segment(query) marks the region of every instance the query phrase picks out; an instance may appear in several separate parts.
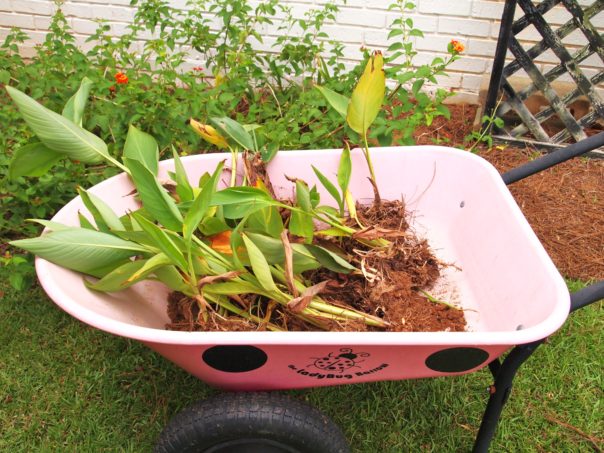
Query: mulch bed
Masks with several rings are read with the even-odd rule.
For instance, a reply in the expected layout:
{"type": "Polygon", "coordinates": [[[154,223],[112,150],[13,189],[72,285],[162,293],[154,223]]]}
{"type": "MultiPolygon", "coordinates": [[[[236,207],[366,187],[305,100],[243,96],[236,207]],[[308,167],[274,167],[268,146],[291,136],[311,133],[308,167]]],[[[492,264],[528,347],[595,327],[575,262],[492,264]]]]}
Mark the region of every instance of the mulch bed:
{"type": "MultiPolygon", "coordinates": [[[[604,279],[604,160],[576,158],[511,185],[510,190],[524,214],[559,270],[564,276],[583,280],[604,279]]],[[[446,146],[462,145],[464,137],[471,132],[477,107],[468,105],[449,106],[452,113],[450,121],[439,117],[431,127],[417,131],[418,144],[433,144],[437,142],[446,146]]],[[[501,173],[538,157],[540,153],[531,148],[495,147],[489,150],[480,149],[479,155],[491,162],[501,173]]]]}

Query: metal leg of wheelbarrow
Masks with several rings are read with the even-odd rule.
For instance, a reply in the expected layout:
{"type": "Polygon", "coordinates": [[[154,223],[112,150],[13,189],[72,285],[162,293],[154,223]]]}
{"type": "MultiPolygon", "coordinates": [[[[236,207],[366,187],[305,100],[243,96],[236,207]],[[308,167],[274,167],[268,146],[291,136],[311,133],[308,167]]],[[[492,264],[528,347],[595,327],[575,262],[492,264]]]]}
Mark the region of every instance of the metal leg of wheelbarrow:
{"type": "Polygon", "coordinates": [[[509,397],[512,387],[512,382],[519,368],[532,354],[544,340],[541,340],[536,342],[515,347],[502,362],[497,359],[489,364],[489,368],[491,371],[495,380],[494,384],[489,388],[490,393],[490,397],[485,410],[479,431],[475,441],[473,453],[486,453],[496,430],[503,408],[509,397]]]}
{"type": "MultiPolygon", "coordinates": [[[[495,380],[495,384],[490,387],[491,393],[473,449],[473,453],[483,453],[487,452],[498,424],[502,410],[510,395],[513,379],[519,368],[545,340],[545,339],[536,342],[518,346],[513,349],[501,363],[498,359],[489,364],[489,368],[495,380]]],[[[604,298],[604,281],[600,281],[577,292],[571,294],[571,313],[590,304],[594,303],[604,298]]]]}

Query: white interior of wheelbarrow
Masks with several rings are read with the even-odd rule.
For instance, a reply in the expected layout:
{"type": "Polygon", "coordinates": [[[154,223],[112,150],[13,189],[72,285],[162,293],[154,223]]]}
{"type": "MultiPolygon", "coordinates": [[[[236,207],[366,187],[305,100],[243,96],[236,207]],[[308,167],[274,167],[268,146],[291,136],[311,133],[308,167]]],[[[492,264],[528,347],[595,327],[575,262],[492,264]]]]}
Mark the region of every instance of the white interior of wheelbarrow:
{"type": "MultiPolygon", "coordinates": [[[[564,283],[494,168],[484,160],[469,153],[442,147],[401,147],[372,150],[381,196],[385,199],[403,199],[413,215],[413,227],[421,236],[425,236],[440,259],[454,265],[445,270],[444,284],[435,290],[440,297],[460,304],[465,309],[469,333],[362,333],[369,342],[483,344],[518,344],[545,337],[557,329],[568,315],[569,298],[564,283]]],[[[57,304],[76,317],[98,328],[122,335],[149,341],[186,342],[206,333],[165,332],[167,290],[159,283],[144,282],[120,293],[107,294],[91,291],[84,286],[81,275],[38,259],[37,268],[42,285],[57,304]]],[[[317,183],[311,163],[334,180],[340,154],[338,150],[324,151],[296,151],[280,153],[269,166],[272,183],[280,195],[292,197],[292,185],[284,176],[302,178],[311,184],[317,183]]],[[[123,174],[95,186],[92,191],[120,213],[137,207],[128,178],[123,174]]],[[[353,154],[353,194],[358,201],[370,202],[373,197],[365,162],[357,149],[353,154]]],[[[191,181],[195,183],[203,172],[213,170],[217,162],[228,157],[214,154],[192,156],[183,158],[191,181]]],[[[63,208],[52,220],[77,226],[77,211],[86,211],[78,197],[63,208]]],[[[172,160],[161,163],[161,175],[167,179],[167,172],[173,168],[172,160]]],[[[228,333],[230,341],[239,342],[250,333],[228,333]]],[[[264,340],[271,342],[282,335],[263,331],[264,340]]],[[[317,184],[324,202],[332,203],[329,195],[317,184]]],[[[305,341],[295,333],[289,333],[291,341],[305,341]]]]}

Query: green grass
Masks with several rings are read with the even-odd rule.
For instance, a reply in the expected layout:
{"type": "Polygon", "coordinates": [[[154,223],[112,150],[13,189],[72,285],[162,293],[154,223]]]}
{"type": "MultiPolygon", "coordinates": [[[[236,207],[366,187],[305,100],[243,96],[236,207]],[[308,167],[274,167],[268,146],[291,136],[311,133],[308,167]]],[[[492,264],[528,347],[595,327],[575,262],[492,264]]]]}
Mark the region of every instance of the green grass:
{"type": "MultiPolygon", "coordinates": [[[[0,452],[47,452],[148,452],[162,428],[172,415],[194,401],[216,392],[140,344],[112,336],[83,325],[54,306],[39,288],[19,293],[8,288],[6,271],[0,272],[0,289],[4,292],[0,302],[0,452]]],[[[516,380],[510,403],[506,407],[492,448],[494,452],[592,451],[595,447],[582,433],[600,440],[599,448],[603,448],[604,425],[602,421],[604,377],[602,333],[604,327],[603,306],[598,304],[580,311],[525,364],[516,380]]],[[[484,370],[461,377],[364,384],[292,392],[331,416],[343,429],[355,452],[400,452],[413,451],[455,452],[470,450],[488,396],[486,390],[491,381],[490,372],[484,370]]]]}

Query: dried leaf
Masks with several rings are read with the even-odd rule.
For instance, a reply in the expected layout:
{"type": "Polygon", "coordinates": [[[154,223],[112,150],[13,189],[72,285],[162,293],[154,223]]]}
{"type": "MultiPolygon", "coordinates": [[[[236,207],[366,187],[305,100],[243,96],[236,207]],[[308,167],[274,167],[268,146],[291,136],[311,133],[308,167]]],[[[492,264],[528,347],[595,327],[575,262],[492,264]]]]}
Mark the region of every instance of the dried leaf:
{"type": "Polygon", "coordinates": [[[309,305],[312,300],[312,298],[320,293],[327,287],[328,281],[324,281],[315,285],[308,287],[300,296],[293,299],[288,302],[287,306],[289,310],[295,313],[300,313],[309,305]]]}

